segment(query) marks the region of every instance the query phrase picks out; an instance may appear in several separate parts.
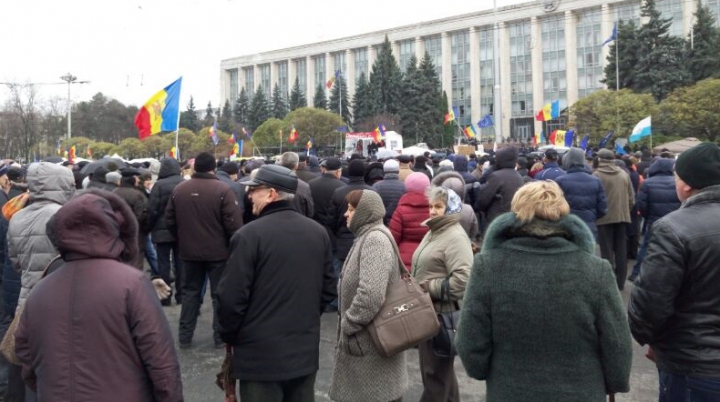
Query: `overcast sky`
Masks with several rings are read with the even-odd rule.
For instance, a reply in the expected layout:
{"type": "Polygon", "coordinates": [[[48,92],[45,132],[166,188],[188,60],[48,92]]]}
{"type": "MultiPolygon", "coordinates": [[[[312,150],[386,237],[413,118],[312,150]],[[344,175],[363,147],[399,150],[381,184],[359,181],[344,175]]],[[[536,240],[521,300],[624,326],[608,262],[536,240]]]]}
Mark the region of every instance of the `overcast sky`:
{"type": "MultiPolygon", "coordinates": [[[[227,58],[312,43],[492,8],[492,0],[447,2],[432,0],[114,0],[0,0],[0,82],[62,83],[59,77],[69,72],[90,84],[72,85],[72,97],[75,102],[88,100],[99,91],[126,104],[141,105],[156,92],[183,75],[182,110],[192,94],[198,108],[204,108],[210,100],[215,107],[219,97],[220,60],[227,58]]],[[[42,99],[67,98],[67,84],[38,86],[42,99]]],[[[520,3],[524,0],[498,0],[498,6],[520,3]]],[[[8,89],[0,86],[0,101],[7,99],[8,89]]]]}

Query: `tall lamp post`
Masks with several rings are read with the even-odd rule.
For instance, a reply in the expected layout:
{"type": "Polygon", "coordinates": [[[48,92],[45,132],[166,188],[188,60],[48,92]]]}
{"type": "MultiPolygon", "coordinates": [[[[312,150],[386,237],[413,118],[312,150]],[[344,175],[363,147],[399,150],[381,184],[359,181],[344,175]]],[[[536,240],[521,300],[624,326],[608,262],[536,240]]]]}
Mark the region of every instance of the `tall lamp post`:
{"type": "Polygon", "coordinates": [[[72,75],[71,73],[67,73],[67,74],[59,78],[68,83],[68,88],[67,111],[67,122],[68,126],[67,131],[67,139],[71,139],[71,109],[72,105],[71,96],[71,84],[83,84],[91,82],[89,81],[77,81],[77,77],[72,75]]]}

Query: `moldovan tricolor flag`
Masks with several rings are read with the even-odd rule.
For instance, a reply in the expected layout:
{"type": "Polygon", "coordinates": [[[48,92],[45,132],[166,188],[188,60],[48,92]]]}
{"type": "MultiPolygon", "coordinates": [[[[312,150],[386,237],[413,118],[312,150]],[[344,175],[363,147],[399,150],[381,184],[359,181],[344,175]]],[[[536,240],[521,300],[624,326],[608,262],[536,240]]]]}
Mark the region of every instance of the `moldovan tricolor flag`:
{"type": "Polygon", "coordinates": [[[181,77],[157,93],[144,104],[135,117],[135,125],[138,129],[140,140],[161,132],[174,131],[178,130],[179,105],[182,77],[181,77]]]}

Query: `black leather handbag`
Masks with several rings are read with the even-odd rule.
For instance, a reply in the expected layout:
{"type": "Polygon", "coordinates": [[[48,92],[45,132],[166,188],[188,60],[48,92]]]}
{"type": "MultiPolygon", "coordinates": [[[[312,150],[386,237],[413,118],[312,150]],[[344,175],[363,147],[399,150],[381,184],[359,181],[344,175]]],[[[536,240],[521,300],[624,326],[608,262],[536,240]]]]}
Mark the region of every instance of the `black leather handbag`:
{"type": "MultiPolygon", "coordinates": [[[[436,336],[432,339],[433,350],[436,355],[442,357],[453,357],[457,354],[454,341],[460,316],[461,310],[458,308],[451,311],[442,311],[437,313],[438,318],[440,325],[440,330],[436,336]]],[[[450,302],[449,282],[446,278],[441,285],[441,293],[440,302],[442,306],[450,302]]]]}

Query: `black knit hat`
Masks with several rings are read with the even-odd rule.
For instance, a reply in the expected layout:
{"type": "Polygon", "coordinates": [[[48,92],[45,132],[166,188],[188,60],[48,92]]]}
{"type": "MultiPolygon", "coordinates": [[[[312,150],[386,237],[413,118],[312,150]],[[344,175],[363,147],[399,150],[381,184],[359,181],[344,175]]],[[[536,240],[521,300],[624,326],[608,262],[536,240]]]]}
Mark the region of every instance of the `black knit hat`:
{"type": "Polygon", "coordinates": [[[675,171],[680,178],[687,184],[694,189],[702,189],[709,186],[720,184],[720,147],[713,143],[702,143],[691,148],[680,154],[675,164],[675,171]]]}
{"type": "Polygon", "coordinates": [[[349,163],[348,170],[348,176],[351,177],[364,177],[365,173],[365,164],[362,160],[356,159],[357,160],[353,160],[349,163]]]}
{"type": "Polygon", "coordinates": [[[207,152],[202,152],[195,157],[194,168],[195,172],[205,173],[214,171],[216,168],[216,161],[213,155],[207,152]]]}

